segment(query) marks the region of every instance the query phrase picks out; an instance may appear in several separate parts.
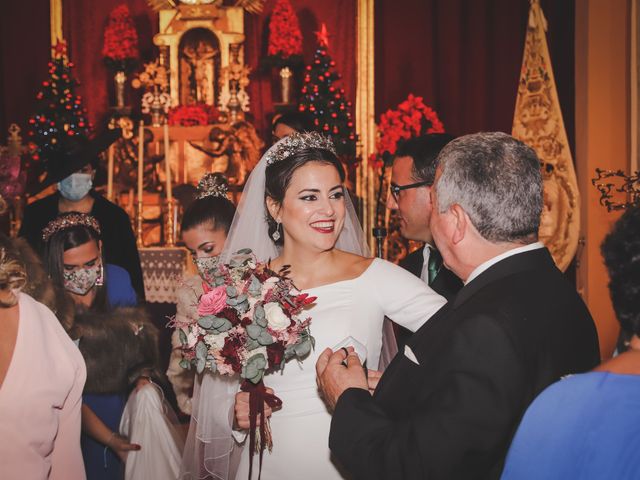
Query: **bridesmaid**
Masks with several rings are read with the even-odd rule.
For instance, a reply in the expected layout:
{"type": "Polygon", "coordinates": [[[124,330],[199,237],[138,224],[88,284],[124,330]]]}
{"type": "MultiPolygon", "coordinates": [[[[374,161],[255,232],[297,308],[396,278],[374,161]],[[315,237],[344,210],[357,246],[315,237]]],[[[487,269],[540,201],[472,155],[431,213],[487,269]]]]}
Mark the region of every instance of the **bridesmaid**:
{"type": "MultiPolygon", "coordinates": [[[[216,266],[219,255],[224,245],[231,222],[235,213],[235,207],[227,196],[227,181],[221,174],[211,173],[204,176],[199,182],[197,197],[184,213],[181,228],[183,242],[190,253],[199,274],[187,279],[177,292],[177,313],[175,319],[176,324],[190,323],[191,319],[197,319],[197,302],[203,292],[202,283],[208,281],[208,272],[216,266]]],[[[193,388],[194,370],[184,370],[179,364],[181,358],[180,347],[181,343],[176,330],[172,335],[172,352],[167,374],[175,392],[178,406],[182,412],[188,415],[192,414],[191,393],[193,388]]]]}

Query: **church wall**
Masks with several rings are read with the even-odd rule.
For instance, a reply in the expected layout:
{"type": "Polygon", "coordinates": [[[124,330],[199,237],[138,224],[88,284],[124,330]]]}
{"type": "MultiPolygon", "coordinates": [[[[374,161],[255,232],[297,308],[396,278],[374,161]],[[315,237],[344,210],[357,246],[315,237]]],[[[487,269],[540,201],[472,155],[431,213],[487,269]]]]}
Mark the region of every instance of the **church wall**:
{"type": "Polygon", "coordinates": [[[584,243],[578,248],[577,267],[577,287],[589,307],[598,328],[602,358],[607,358],[613,353],[618,332],[618,327],[607,289],[608,277],[600,251],[602,241],[620,214],[611,212],[599,204],[600,195],[591,183],[596,168],[629,171],[630,118],[629,67],[629,0],[582,0],[576,3],[576,152],[575,156],[579,186],[582,198],[582,217],[581,238],[584,243]]]}

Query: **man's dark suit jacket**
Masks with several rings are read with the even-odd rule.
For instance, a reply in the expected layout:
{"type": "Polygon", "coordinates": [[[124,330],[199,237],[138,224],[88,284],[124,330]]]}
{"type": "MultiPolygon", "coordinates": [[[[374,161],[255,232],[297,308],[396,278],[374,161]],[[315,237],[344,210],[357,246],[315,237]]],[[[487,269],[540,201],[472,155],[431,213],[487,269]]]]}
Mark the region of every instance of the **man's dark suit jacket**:
{"type": "MultiPolygon", "coordinates": [[[[129,217],[124,210],[92,190],[90,194],[94,199],[94,204],[90,214],[96,218],[100,226],[104,254],[106,263],[114,264],[122,267],[130,274],[132,284],[140,300],[144,299],[144,291],[142,271],[135,239],[129,217]]],[[[44,244],[42,240],[42,231],[49,222],[58,216],[59,193],[56,192],[27,206],[25,210],[21,227],[18,235],[25,238],[34,250],[42,257],[44,251],[44,244]]]]}
{"type": "Polygon", "coordinates": [[[387,368],[373,396],[363,389],[349,389],[340,396],[333,416],[329,443],[333,454],[358,479],[457,479],[498,478],[509,443],[526,408],[540,391],[566,374],[588,371],[600,361],[596,329],[588,310],[573,288],[555,266],[547,249],[539,249],[510,256],[492,266],[470,282],[446,305],[419,329],[407,343],[418,364],[401,351],[387,368]]]}
{"type": "MultiPolygon", "coordinates": [[[[437,293],[449,300],[451,300],[463,286],[463,282],[452,272],[443,265],[431,284],[429,286],[437,293]]],[[[407,256],[398,264],[414,275],[420,278],[424,261],[423,248],[420,248],[407,256]]],[[[399,352],[403,351],[404,346],[413,333],[404,327],[398,325],[395,331],[399,352]]]]}

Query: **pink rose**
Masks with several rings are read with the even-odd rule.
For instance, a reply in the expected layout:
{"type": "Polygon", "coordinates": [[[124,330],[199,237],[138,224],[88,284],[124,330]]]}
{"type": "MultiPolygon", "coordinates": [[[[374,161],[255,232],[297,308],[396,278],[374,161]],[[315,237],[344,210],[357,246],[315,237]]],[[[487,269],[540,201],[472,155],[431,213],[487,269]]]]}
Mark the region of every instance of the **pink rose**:
{"type": "Polygon", "coordinates": [[[219,286],[202,295],[198,307],[198,314],[201,316],[214,315],[221,311],[225,308],[227,296],[225,286],[219,286]]]}

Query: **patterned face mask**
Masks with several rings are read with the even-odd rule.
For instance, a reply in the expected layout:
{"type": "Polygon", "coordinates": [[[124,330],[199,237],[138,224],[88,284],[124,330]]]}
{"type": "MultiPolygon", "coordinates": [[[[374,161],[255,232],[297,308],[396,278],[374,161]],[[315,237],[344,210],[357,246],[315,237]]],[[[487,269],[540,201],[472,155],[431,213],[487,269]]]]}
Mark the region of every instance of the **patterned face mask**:
{"type": "Polygon", "coordinates": [[[100,264],[95,265],[95,266],[63,272],[64,284],[65,289],[75,294],[83,296],[87,294],[95,285],[102,285],[102,265],[100,264]]]}
{"type": "Polygon", "coordinates": [[[192,260],[198,271],[200,277],[210,285],[214,285],[214,278],[213,274],[217,267],[219,260],[219,256],[203,257],[198,257],[192,256],[192,260]]]}

